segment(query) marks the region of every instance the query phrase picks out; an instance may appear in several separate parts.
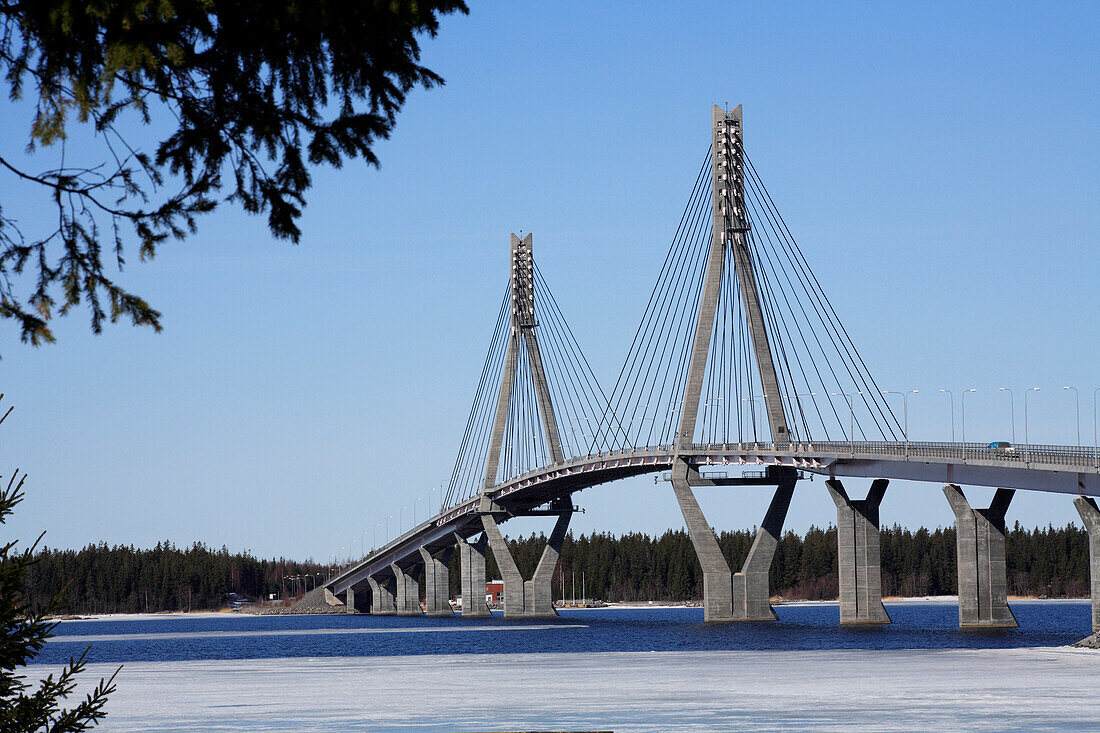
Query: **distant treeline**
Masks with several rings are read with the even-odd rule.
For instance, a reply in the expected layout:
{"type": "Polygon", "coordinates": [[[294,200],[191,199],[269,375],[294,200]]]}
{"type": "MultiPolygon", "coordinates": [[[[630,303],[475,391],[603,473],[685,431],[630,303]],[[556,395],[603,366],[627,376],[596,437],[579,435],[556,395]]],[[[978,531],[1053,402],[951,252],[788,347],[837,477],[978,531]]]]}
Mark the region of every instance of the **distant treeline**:
{"type": "Polygon", "coordinates": [[[262,560],[245,553],[232,554],[225,548],[216,550],[197,543],[184,550],[164,541],[151,550],[124,546],[90,545],[81,550],[45,549],[38,553],[27,577],[27,589],[34,604],[44,604],[56,593],[62,591],[66,609],[72,613],[124,613],[220,609],[229,605],[228,593],[235,593],[250,599],[262,599],[276,593],[281,599],[308,584],[310,588],[317,578],[290,580],[284,578],[325,572],[325,568],[313,563],[296,562],[283,559],[262,560]]]}
{"type": "MultiPolygon", "coordinates": [[[[229,593],[260,600],[274,594],[286,599],[314,584],[285,578],[326,573],[329,569],[314,563],[258,559],[248,554],[233,554],[196,544],[184,550],[163,542],[150,550],[100,544],[79,550],[42,550],[28,578],[28,589],[34,602],[41,603],[63,588],[68,609],[74,613],[145,612],[214,609],[225,607],[229,593]]],[[[658,538],[635,532],[618,537],[602,533],[567,537],[552,588],[557,598],[572,596],[574,574],[578,598],[582,592],[582,573],[586,597],[608,601],[682,601],[702,598],[702,574],[688,535],[682,530],[666,532],[658,538]]],[[[1017,524],[1008,533],[1006,549],[1009,594],[1055,597],[1086,597],[1089,592],[1087,532],[1075,526],[1027,530],[1017,524]]],[[[887,596],[954,595],[957,591],[955,529],[912,531],[896,526],[881,531],[883,593],[887,596]]],[[[771,592],[786,599],[836,599],[838,591],[836,529],[812,528],[803,536],[788,531],[779,543],[771,572],[771,592]]],[[[534,570],[546,540],[539,534],[510,541],[517,564],[527,578],[534,570]]],[[[718,538],[732,569],[739,569],[755,537],[751,531],[722,532],[718,538]]],[[[458,552],[451,557],[451,592],[458,595],[458,552]]],[[[489,579],[501,577],[489,552],[486,571],[489,579]]]]}

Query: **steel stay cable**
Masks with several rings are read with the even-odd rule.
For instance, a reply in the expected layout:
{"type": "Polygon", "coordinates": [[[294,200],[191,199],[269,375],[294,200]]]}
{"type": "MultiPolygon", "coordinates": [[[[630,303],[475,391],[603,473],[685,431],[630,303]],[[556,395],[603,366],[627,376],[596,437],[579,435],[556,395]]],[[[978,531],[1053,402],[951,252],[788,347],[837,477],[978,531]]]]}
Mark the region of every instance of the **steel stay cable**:
{"type": "Polygon", "coordinates": [[[832,317],[823,319],[828,324],[838,329],[838,334],[845,346],[846,351],[849,347],[858,363],[857,370],[871,384],[865,389],[864,402],[866,406],[868,392],[876,408],[886,421],[891,435],[896,440],[895,427],[901,430],[901,425],[881,393],[871,374],[825,292],[801,250],[797,245],[786,223],[748,157],[745,156],[750,172],[759,182],[765,198],[785,234],[784,239],[791,251],[802,264],[800,272],[807,276],[817,298],[822,302],[823,306],[832,317]]]}

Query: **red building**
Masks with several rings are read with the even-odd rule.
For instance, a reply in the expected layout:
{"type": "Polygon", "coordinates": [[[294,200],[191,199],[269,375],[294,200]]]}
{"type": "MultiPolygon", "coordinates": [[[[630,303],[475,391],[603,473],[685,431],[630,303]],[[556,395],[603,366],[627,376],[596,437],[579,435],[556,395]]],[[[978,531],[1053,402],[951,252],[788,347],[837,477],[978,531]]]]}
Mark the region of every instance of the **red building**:
{"type": "Polygon", "coordinates": [[[501,601],[501,596],[504,589],[504,585],[502,580],[492,580],[486,584],[486,602],[490,604],[499,604],[501,601]]]}

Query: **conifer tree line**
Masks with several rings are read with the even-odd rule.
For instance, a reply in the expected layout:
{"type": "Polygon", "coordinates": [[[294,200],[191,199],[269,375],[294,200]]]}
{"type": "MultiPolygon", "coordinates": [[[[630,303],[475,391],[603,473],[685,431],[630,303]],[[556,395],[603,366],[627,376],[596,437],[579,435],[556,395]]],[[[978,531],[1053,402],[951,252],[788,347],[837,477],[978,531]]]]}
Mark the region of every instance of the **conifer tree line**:
{"type": "Polygon", "coordinates": [[[292,561],[284,559],[258,559],[247,552],[232,554],[225,548],[215,550],[199,543],[184,549],[163,541],[151,549],[136,549],[131,546],[90,545],[80,550],[43,549],[36,554],[27,574],[26,585],[31,602],[37,606],[45,605],[54,594],[63,589],[65,611],[75,614],[100,613],[127,613],[221,609],[228,605],[228,593],[236,593],[251,600],[266,599],[271,593],[286,598],[307,587],[311,588],[328,570],[317,563],[292,561]],[[302,576],[314,574],[308,581],[302,576]]]}
{"type": "MultiPolygon", "coordinates": [[[[184,549],[163,541],[150,550],[124,546],[90,545],[81,550],[44,549],[36,554],[26,580],[30,600],[43,605],[63,587],[67,611],[76,614],[205,610],[225,608],[229,592],[257,601],[273,594],[287,600],[311,587],[333,570],[318,563],[256,558],[250,554],[216,550],[198,543],[184,549]]],[[[585,596],[611,602],[676,602],[702,599],[702,573],[686,531],[669,531],[656,538],[642,533],[567,535],[553,583],[554,599],[563,597],[572,598],[574,574],[579,598],[583,573],[585,596]]],[[[1089,596],[1087,531],[1075,526],[1024,529],[1018,523],[1007,533],[1006,552],[1009,594],[1057,598],[1089,596]]],[[[957,591],[955,529],[910,530],[895,526],[881,530],[882,583],[884,596],[954,595],[957,591]]],[[[785,533],[779,542],[771,571],[772,593],[788,600],[824,600],[838,597],[836,528],[810,528],[805,534],[785,533]]],[[[526,577],[533,572],[546,541],[542,534],[509,540],[515,560],[526,577]]],[[[721,532],[717,538],[732,569],[739,569],[755,537],[751,530],[721,532]]],[[[458,552],[451,554],[451,595],[459,594],[458,552]]],[[[501,577],[489,551],[486,570],[488,579],[501,577]]]]}

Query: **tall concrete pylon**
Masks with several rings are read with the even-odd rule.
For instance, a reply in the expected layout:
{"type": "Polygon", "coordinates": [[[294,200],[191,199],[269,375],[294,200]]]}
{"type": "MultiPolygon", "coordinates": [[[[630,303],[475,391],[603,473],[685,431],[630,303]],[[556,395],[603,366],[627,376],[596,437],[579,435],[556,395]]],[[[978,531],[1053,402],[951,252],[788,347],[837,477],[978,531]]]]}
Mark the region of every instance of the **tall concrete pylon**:
{"type": "MultiPolygon", "coordinates": [[[[743,302],[760,379],[773,443],[789,441],[789,434],[748,243],[749,224],[744,201],[744,166],[741,105],[728,113],[716,105],[712,107],[712,232],[676,442],[677,451],[689,449],[693,441],[719,296],[727,257],[731,257],[743,302]]],[[[683,460],[678,458],[669,477],[704,574],[704,616],[707,621],[731,620],[764,621],[776,619],[769,600],[768,574],[798,475],[784,475],[777,483],[776,493],[741,571],[733,575],[692,492],[691,470],[683,460]]]]}
{"type": "Polygon", "coordinates": [[[770,427],[772,442],[787,442],[789,438],[783,403],[760,299],[747,238],[749,227],[744,198],[744,167],[741,105],[727,113],[716,105],[712,107],[712,233],[689,366],[677,441],[677,448],[686,448],[693,442],[707,360],[727,254],[732,256],[735,273],[743,301],[770,427]]]}

